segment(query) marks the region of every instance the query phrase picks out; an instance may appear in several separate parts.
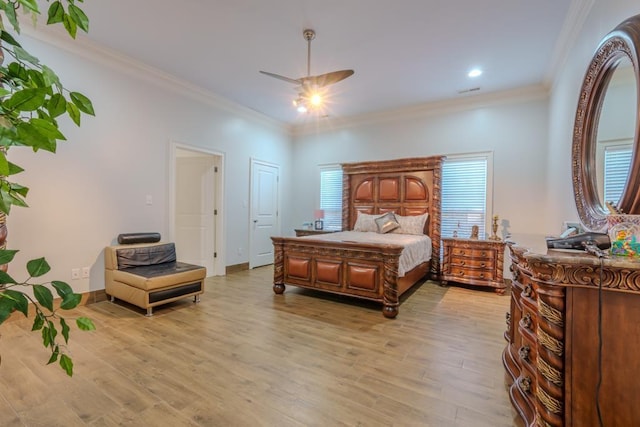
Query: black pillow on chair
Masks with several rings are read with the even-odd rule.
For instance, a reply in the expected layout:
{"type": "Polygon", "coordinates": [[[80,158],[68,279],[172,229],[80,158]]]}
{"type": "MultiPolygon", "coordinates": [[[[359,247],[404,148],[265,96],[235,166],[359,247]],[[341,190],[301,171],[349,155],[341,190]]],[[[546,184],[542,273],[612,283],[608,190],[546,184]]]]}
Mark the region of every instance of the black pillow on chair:
{"type": "Polygon", "coordinates": [[[155,243],[160,241],[161,237],[160,233],[152,232],[141,232],[137,233],[127,233],[119,234],[117,240],[119,244],[125,244],[148,243],[155,243]]]}

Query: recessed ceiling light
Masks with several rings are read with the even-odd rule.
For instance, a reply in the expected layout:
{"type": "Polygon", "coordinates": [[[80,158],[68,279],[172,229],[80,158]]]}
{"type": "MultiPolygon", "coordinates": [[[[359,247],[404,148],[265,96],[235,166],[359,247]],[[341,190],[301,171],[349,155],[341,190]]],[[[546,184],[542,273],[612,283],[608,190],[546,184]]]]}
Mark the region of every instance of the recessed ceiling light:
{"type": "Polygon", "coordinates": [[[470,71],[469,70],[468,76],[472,78],[474,78],[479,76],[482,74],[482,70],[478,68],[475,68],[470,71]]]}

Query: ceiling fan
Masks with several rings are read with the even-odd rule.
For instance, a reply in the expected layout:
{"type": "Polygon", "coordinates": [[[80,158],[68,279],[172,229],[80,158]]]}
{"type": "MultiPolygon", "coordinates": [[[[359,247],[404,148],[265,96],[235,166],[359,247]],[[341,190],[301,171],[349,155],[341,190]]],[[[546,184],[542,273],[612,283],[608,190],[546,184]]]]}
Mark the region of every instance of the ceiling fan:
{"type": "Polygon", "coordinates": [[[295,84],[300,86],[298,98],[292,102],[297,108],[299,112],[306,112],[310,109],[319,107],[322,103],[322,88],[340,81],[354,74],[354,70],[340,70],[314,76],[311,75],[310,68],[311,42],[315,37],[315,31],[311,29],[304,29],[303,36],[308,45],[307,64],[307,76],[296,79],[265,71],[260,71],[262,74],[295,84]]]}

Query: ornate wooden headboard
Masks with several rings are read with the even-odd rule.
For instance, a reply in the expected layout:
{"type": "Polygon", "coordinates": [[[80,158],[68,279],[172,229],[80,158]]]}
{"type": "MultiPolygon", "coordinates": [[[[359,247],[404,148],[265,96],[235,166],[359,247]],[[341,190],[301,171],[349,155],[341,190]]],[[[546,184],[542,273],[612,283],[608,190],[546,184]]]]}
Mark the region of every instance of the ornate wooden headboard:
{"type": "Polygon", "coordinates": [[[432,250],[431,274],[437,276],[440,268],[441,192],[441,179],[443,156],[431,156],[433,157],[413,158],[343,164],[343,192],[342,225],[343,230],[352,230],[357,218],[357,212],[372,214],[380,214],[390,211],[406,216],[429,213],[424,232],[432,239],[432,250]]]}

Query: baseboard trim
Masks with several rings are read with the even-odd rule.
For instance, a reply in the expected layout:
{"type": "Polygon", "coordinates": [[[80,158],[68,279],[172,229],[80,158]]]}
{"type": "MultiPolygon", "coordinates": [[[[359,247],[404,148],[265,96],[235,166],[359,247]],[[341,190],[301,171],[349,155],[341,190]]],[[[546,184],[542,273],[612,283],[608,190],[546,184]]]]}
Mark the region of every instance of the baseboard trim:
{"type": "Polygon", "coordinates": [[[226,266],[225,273],[228,274],[242,271],[249,270],[249,263],[247,262],[248,263],[243,263],[234,265],[230,265],[226,266]]]}
{"type": "MultiPolygon", "coordinates": [[[[80,294],[82,297],[79,305],[83,306],[88,305],[99,302],[108,300],[108,296],[103,288],[102,290],[92,291],[80,294]]],[[[14,311],[5,322],[10,322],[25,318],[23,313],[16,311],[14,311]]],[[[35,314],[35,311],[32,304],[29,304],[28,316],[31,320],[35,314]]],[[[54,307],[58,310],[61,299],[57,297],[54,301],[54,307]]],[[[59,312],[64,314],[64,309],[59,312]]]]}

